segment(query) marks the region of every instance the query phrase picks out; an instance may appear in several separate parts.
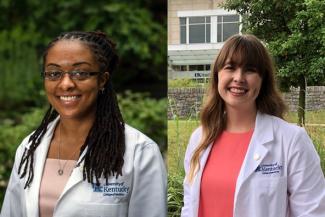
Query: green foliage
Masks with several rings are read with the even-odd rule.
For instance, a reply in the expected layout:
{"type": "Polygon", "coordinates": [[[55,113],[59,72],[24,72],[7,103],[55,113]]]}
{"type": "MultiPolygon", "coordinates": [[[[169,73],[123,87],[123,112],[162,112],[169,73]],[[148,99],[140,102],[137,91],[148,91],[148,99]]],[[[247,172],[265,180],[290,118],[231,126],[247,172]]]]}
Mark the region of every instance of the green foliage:
{"type": "Polygon", "coordinates": [[[138,129],[153,139],[159,145],[162,152],[165,152],[167,148],[166,139],[167,135],[166,129],[167,125],[166,120],[167,103],[165,99],[156,100],[148,97],[148,94],[142,93],[133,93],[127,90],[125,93],[118,96],[119,103],[123,117],[126,123],[138,129]]]}
{"type": "Polygon", "coordinates": [[[182,88],[199,87],[204,87],[204,89],[207,85],[207,83],[201,83],[197,82],[192,79],[172,79],[168,80],[168,88],[182,88]]]}
{"type": "Polygon", "coordinates": [[[17,125],[14,125],[14,121],[7,119],[3,121],[0,126],[0,197],[1,205],[3,200],[6,184],[6,182],[9,178],[15,155],[16,149],[23,139],[25,137],[29,134],[38,126],[40,122],[42,117],[43,117],[44,109],[37,108],[26,114],[20,117],[21,124],[17,125]]]}
{"type": "MultiPolygon", "coordinates": [[[[314,111],[307,111],[306,114],[306,125],[312,124],[321,125],[325,123],[325,110],[318,110],[314,111]]],[[[292,123],[296,123],[297,121],[296,122],[297,117],[297,113],[295,112],[288,112],[285,116],[285,120],[286,120],[292,123]]],[[[325,134],[323,135],[325,136],[325,134]]],[[[325,137],[323,138],[325,139],[325,137]]]]}
{"type": "Polygon", "coordinates": [[[2,72],[0,82],[0,109],[9,110],[13,108],[18,109],[16,110],[21,111],[28,106],[32,106],[41,105],[44,103],[44,97],[40,97],[41,92],[39,91],[42,86],[42,82],[40,76],[37,57],[35,51],[30,49],[25,45],[16,42],[9,38],[6,38],[10,35],[3,34],[0,33],[0,41],[7,41],[6,46],[12,51],[9,53],[0,51],[2,72]],[[24,105],[21,108],[20,105],[24,105]]]}
{"type": "Polygon", "coordinates": [[[187,145],[191,134],[199,125],[199,121],[197,120],[180,120],[176,119],[174,120],[169,120],[168,123],[168,171],[170,175],[177,175],[182,174],[184,173],[183,164],[183,160],[186,148],[187,145]]]}
{"type": "MultiPolygon", "coordinates": [[[[128,84],[138,84],[139,80],[148,84],[155,83],[163,83],[166,79],[166,44],[167,32],[165,27],[166,21],[166,4],[163,0],[151,2],[147,0],[127,1],[119,1],[115,0],[109,1],[102,0],[92,1],[84,1],[76,0],[70,1],[58,0],[50,0],[45,2],[36,0],[25,0],[15,1],[0,1],[0,10],[3,14],[0,18],[0,36],[3,31],[8,35],[15,37],[13,41],[27,46],[36,53],[39,59],[45,46],[48,42],[62,32],[77,30],[90,31],[101,30],[107,33],[117,44],[117,48],[118,52],[121,57],[120,74],[115,77],[115,86],[118,89],[128,84]]],[[[0,50],[11,53],[12,49],[6,46],[7,40],[0,40],[0,50]]]]}
{"type": "Polygon", "coordinates": [[[169,173],[168,180],[168,192],[167,196],[168,208],[168,217],[179,217],[181,212],[181,209],[183,205],[183,179],[184,175],[170,175],[169,173]]]}

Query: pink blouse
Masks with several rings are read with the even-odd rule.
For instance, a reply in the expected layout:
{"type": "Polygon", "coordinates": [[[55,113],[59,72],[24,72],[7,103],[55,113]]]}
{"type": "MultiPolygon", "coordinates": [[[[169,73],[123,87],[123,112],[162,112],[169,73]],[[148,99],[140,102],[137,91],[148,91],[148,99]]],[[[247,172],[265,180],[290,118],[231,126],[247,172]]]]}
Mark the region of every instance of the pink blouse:
{"type": "Polygon", "coordinates": [[[62,193],[76,163],[76,160],[62,160],[47,158],[45,164],[40,187],[39,198],[39,217],[52,217],[57,201],[62,193]],[[61,175],[58,174],[58,170],[63,167],[63,174],[61,175]]]}
{"type": "Polygon", "coordinates": [[[201,181],[199,207],[199,217],[232,217],[233,215],[234,197],[237,178],[247,150],[253,131],[253,130],[243,133],[233,133],[224,131],[214,143],[210,153],[202,175],[201,181]]]}

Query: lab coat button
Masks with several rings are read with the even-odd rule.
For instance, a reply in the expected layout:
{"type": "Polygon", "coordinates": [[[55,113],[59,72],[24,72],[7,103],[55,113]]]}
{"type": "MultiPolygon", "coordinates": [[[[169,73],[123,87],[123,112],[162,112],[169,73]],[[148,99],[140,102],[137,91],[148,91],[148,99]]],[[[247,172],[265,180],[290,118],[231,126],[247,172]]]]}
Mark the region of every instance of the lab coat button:
{"type": "Polygon", "coordinates": [[[258,161],[260,159],[260,155],[257,153],[255,153],[253,158],[254,158],[255,161],[258,161]]]}

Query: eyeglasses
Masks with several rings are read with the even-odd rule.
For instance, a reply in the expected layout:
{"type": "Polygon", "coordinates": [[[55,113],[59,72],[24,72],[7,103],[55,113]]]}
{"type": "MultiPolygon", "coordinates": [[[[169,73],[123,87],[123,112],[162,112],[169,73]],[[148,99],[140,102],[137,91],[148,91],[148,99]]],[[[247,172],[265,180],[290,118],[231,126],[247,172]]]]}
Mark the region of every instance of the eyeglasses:
{"type": "Polygon", "coordinates": [[[67,73],[69,75],[70,79],[75,80],[82,81],[80,80],[85,80],[91,77],[92,76],[98,75],[101,72],[94,72],[76,71],[65,72],[61,71],[46,71],[42,72],[42,77],[47,80],[53,81],[57,81],[61,79],[63,76],[63,75],[67,73]]]}

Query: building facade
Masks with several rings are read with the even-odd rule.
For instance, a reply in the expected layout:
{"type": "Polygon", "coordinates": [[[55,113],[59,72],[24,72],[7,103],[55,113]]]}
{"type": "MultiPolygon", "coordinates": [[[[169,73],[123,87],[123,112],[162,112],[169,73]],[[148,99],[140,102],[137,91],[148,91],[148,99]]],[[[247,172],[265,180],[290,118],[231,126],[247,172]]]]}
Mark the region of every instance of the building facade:
{"type": "Polygon", "coordinates": [[[241,28],[240,23],[242,18],[233,11],[228,11],[222,8],[222,4],[223,0],[168,0],[168,79],[190,78],[202,81],[209,77],[211,66],[219,50],[222,46],[224,41],[232,35],[239,33],[241,28]]]}

